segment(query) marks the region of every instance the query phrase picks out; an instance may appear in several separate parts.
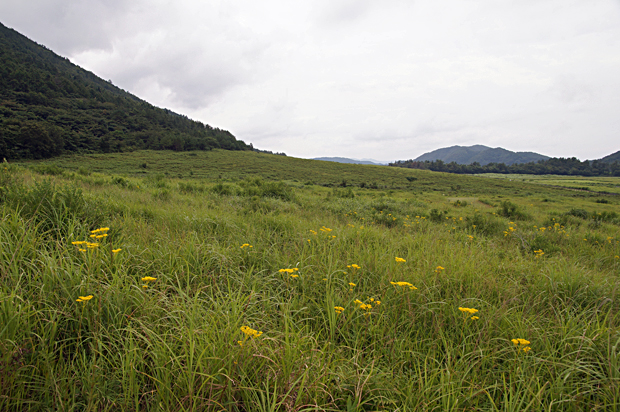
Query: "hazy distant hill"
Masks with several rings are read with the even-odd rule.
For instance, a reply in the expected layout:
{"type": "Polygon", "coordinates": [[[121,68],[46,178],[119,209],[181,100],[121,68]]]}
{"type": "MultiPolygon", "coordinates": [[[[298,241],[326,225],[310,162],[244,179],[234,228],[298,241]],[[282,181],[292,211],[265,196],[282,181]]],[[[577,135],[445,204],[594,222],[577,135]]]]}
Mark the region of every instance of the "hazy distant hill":
{"type": "Polygon", "coordinates": [[[614,153],[604,157],[601,159],[600,160],[604,162],[611,163],[616,162],[620,162],[620,151],[618,151],[614,153]]]}
{"type": "Polygon", "coordinates": [[[138,149],[202,150],[217,148],[232,150],[246,150],[252,148],[238,140],[229,132],[195,121],[166,109],[158,108],[121,89],[72,63],[15,31],[0,24],[0,159],[33,158],[44,158],[70,152],[84,153],[129,151],[138,149]]]}
{"type": "Polygon", "coordinates": [[[359,160],[347,158],[337,157],[320,157],[318,158],[314,158],[311,160],[318,160],[335,162],[339,163],[358,164],[381,165],[388,165],[385,163],[381,163],[365,160],[359,160]]]}
{"type": "Polygon", "coordinates": [[[454,146],[435,150],[424,154],[413,160],[416,161],[433,161],[440,160],[446,163],[455,162],[459,164],[471,164],[475,162],[484,165],[491,163],[503,163],[507,165],[534,162],[549,159],[549,157],[537,153],[529,152],[514,152],[501,148],[492,148],[481,145],[468,146],[454,146]]]}

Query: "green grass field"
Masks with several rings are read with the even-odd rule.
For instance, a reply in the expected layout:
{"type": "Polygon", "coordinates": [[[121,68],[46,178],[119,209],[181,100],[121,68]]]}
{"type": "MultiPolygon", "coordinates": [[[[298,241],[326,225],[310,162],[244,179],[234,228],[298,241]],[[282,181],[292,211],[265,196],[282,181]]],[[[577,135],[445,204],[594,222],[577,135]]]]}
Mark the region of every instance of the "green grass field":
{"type": "Polygon", "coordinates": [[[620,177],[592,177],[570,176],[548,175],[526,175],[510,174],[506,175],[498,174],[487,174],[478,176],[487,177],[532,183],[557,187],[562,187],[577,190],[585,190],[593,192],[599,192],[616,194],[620,194],[620,177]]]}
{"type": "Polygon", "coordinates": [[[617,196],[543,186],[534,182],[451,175],[417,170],[313,161],[247,152],[215,151],[199,153],[142,152],[70,157],[55,160],[1,166],[0,181],[0,411],[204,411],[607,411],[620,409],[620,332],[619,328],[620,220],[617,196]]]}

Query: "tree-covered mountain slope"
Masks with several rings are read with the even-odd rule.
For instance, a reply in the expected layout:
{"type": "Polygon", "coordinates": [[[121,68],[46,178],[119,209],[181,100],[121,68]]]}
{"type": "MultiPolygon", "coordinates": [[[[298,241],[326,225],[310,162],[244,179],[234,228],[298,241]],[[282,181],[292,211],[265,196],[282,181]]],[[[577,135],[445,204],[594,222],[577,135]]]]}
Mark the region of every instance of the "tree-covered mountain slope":
{"type": "Polygon", "coordinates": [[[600,159],[601,161],[609,163],[618,162],[620,162],[620,151],[618,151],[616,152],[611,154],[600,159]]]}
{"type": "Polygon", "coordinates": [[[0,23],[0,159],[45,158],[67,153],[121,152],[142,149],[169,150],[208,150],[214,148],[233,150],[246,150],[252,147],[238,140],[228,131],[215,128],[165,109],[158,108],[100,78],[0,23]]]}
{"type": "Polygon", "coordinates": [[[446,163],[456,162],[458,164],[468,164],[477,163],[484,165],[491,163],[503,163],[507,165],[532,162],[549,159],[549,157],[531,152],[515,152],[500,148],[492,148],[482,145],[475,145],[473,146],[454,146],[435,150],[424,154],[413,160],[416,161],[433,161],[440,160],[446,163]]]}

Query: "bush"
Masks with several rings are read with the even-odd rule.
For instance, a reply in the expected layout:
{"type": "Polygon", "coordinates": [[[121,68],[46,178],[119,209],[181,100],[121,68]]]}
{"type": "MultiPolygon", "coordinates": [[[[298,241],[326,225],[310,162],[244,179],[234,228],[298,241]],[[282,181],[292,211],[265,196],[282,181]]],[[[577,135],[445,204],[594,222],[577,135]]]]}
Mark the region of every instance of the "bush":
{"type": "Polygon", "coordinates": [[[466,227],[470,228],[473,231],[487,235],[498,235],[502,233],[506,224],[499,219],[490,215],[487,215],[479,213],[475,213],[472,217],[468,217],[466,220],[466,227]]]}
{"type": "Polygon", "coordinates": [[[447,212],[445,209],[443,212],[435,208],[430,211],[430,220],[436,223],[439,223],[443,221],[447,212]]]}
{"type": "Polygon", "coordinates": [[[52,164],[50,165],[44,165],[32,166],[31,169],[32,170],[37,173],[43,175],[49,175],[56,176],[63,175],[64,171],[64,170],[56,165],[52,164]]]}
{"type": "Polygon", "coordinates": [[[506,200],[501,203],[498,211],[498,215],[511,219],[518,220],[529,220],[529,216],[521,210],[519,206],[507,200],[506,200]]]}
{"type": "Polygon", "coordinates": [[[582,219],[588,219],[589,215],[589,214],[586,210],[577,208],[572,208],[569,212],[565,213],[568,215],[578,217],[582,219]]]}
{"type": "Polygon", "coordinates": [[[468,205],[468,202],[466,201],[456,200],[453,204],[454,207],[464,207],[468,205]]]}
{"type": "Polygon", "coordinates": [[[216,194],[221,195],[229,195],[233,194],[233,190],[232,189],[229,185],[221,183],[217,183],[216,185],[211,188],[211,191],[216,194]]]}
{"type": "Polygon", "coordinates": [[[255,178],[253,179],[248,179],[240,182],[240,185],[243,189],[241,195],[253,197],[253,196],[275,198],[287,201],[291,201],[295,199],[294,190],[283,182],[273,182],[265,181],[259,178],[255,178]]]}
{"type": "Polygon", "coordinates": [[[125,188],[126,187],[129,185],[129,182],[125,179],[122,177],[112,177],[111,182],[112,184],[120,186],[125,188]]]}
{"type": "Polygon", "coordinates": [[[195,185],[191,183],[179,182],[179,191],[182,193],[186,194],[190,194],[202,192],[205,190],[202,186],[195,185]]]}
{"type": "Polygon", "coordinates": [[[351,187],[346,188],[348,189],[341,189],[333,188],[332,190],[332,194],[334,197],[341,198],[352,198],[356,197],[351,187]]]}

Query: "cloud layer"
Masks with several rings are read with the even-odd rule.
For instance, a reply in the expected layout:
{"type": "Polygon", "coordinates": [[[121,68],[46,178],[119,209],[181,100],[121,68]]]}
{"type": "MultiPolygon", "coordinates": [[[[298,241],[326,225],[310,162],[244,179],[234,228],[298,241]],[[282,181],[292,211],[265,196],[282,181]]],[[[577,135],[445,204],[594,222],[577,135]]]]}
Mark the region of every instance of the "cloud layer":
{"type": "Polygon", "coordinates": [[[440,2],[392,0],[382,2],[343,0],[237,2],[184,0],[87,0],[80,2],[26,0],[0,6],[2,22],[117,85],[149,101],[229,131],[258,147],[302,157],[339,156],[387,160],[411,158],[443,146],[481,144],[557,156],[598,158],[620,149],[617,142],[620,77],[620,3],[612,0],[573,1],[551,0],[509,2],[444,0],[440,2]]]}

